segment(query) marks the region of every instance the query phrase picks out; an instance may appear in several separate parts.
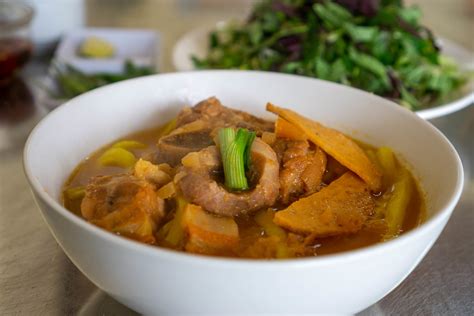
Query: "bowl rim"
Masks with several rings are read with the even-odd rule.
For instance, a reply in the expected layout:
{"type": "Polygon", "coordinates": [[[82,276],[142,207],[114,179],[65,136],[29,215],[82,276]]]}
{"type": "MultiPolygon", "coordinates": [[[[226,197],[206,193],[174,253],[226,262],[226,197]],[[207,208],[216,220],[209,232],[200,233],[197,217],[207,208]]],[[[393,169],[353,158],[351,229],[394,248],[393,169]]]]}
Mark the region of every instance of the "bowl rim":
{"type": "MultiPolygon", "coordinates": [[[[405,244],[415,237],[425,234],[441,225],[444,220],[449,218],[459,200],[463,190],[464,174],[462,163],[458,153],[448,139],[435,127],[412,112],[388,100],[361,90],[335,83],[325,81],[318,79],[288,74],[275,73],[260,71],[236,70],[204,70],[202,71],[193,71],[158,74],[127,80],[96,89],[69,100],[49,113],[33,128],[25,144],[23,152],[23,169],[32,191],[38,195],[48,206],[65,219],[73,223],[98,238],[104,239],[130,251],[137,252],[166,260],[199,265],[203,264],[218,267],[239,267],[243,268],[251,266],[255,268],[270,269],[276,269],[288,267],[323,266],[331,265],[343,261],[353,261],[360,257],[385,251],[391,248],[405,244]],[[282,259],[276,260],[238,258],[210,256],[189,253],[146,244],[116,235],[94,225],[68,210],[46,192],[34,175],[30,162],[33,158],[29,154],[29,150],[38,132],[42,126],[47,124],[52,115],[57,115],[84,97],[128,84],[132,81],[150,80],[157,77],[190,76],[195,74],[208,75],[224,74],[239,75],[245,73],[250,73],[254,75],[275,76],[293,78],[297,80],[306,80],[315,81],[360,93],[375,99],[380,103],[390,104],[394,110],[406,116],[410,116],[428,129],[445,144],[456,160],[456,170],[457,181],[451,197],[439,208],[439,212],[418,226],[394,239],[360,248],[321,256],[282,259]]],[[[39,207],[41,214],[51,232],[51,228],[45,218],[44,211],[39,207]]]]}

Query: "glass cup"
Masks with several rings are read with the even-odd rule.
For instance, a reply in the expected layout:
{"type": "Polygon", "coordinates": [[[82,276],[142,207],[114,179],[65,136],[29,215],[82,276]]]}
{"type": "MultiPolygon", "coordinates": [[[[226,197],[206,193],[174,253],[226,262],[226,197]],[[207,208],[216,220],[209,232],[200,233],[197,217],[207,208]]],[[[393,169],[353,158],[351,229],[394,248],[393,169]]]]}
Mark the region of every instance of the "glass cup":
{"type": "Polygon", "coordinates": [[[0,84],[9,82],[16,72],[21,69],[31,56],[33,46],[31,41],[30,26],[34,11],[31,7],[22,2],[17,0],[5,1],[0,1],[0,84]]]}

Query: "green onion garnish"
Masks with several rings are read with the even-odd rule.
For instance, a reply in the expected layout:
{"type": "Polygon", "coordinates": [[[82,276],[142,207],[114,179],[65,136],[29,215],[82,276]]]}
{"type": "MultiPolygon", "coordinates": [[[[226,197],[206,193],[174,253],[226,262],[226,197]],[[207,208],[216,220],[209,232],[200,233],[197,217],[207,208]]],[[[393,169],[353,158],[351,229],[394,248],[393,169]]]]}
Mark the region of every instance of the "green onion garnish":
{"type": "Polygon", "coordinates": [[[248,132],[251,134],[248,136],[247,145],[245,148],[244,155],[245,170],[248,171],[250,167],[251,161],[251,156],[250,151],[251,153],[251,147],[256,136],[256,133],[254,132],[248,132]]]}
{"type": "Polygon", "coordinates": [[[250,162],[250,149],[255,138],[255,132],[253,132],[240,128],[236,131],[232,128],[224,128],[219,131],[218,135],[220,149],[224,170],[225,182],[226,187],[233,190],[244,190],[248,189],[248,183],[245,172],[249,168],[250,162]]]}

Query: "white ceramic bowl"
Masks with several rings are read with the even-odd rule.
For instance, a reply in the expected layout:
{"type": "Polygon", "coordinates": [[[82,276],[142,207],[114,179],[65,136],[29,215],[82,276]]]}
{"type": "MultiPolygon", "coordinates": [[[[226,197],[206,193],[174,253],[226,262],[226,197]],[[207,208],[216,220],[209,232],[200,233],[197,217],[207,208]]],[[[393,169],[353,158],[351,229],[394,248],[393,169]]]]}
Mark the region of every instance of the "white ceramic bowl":
{"type": "Polygon", "coordinates": [[[24,152],[24,167],[40,209],[50,229],[69,258],[92,282],[122,303],[141,313],[167,315],[198,314],[210,315],[266,313],[276,314],[355,313],[375,303],[400,283],[416,266],[439,236],[459,198],[462,189],[463,175],[461,162],[454,148],[438,130],[409,111],[381,98],[350,88],[314,79],[280,74],[233,71],[205,71],[151,76],[119,83],[89,92],[68,102],[51,113],[31,133],[24,152]],[[119,237],[91,225],[62,207],[60,199],[61,186],[74,168],[82,159],[103,145],[131,132],[160,124],[174,116],[183,104],[192,104],[211,95],[218,96],[224,104],[266,117],[273,117],[263,109],[267,101],[290,108],[374,145],[389,145],[409,162],[426,192],[428,204],[428,219],[424,224],[394,240],[358,250],[322,257],[276,261],[223,259],[193,255],[152,247],[119,237]]]}

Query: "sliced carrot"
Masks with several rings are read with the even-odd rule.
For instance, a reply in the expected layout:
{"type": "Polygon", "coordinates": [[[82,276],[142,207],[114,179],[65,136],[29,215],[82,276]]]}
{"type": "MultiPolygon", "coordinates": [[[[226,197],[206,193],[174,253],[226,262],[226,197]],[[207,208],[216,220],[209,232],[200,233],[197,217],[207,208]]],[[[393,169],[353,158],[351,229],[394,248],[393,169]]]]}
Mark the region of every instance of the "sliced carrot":
{"type": "Polygon", "coordinates": [[[340,163],[355,173],[365,181],[369,186],[371,190],[376,191],[380,189],[382,181],[382,174],[375,164],[373,164],[364,152],[353,140],[336,130],[325,126],[317,122],[304,117],[291,110],[278,107],[268,102],[267,110],[280,116],[301,129],[312,142],[319,146],[328,154],[334,158],[340,163]]]}
{"type": "Polygon", "coordinates": [[[347,172],[322,190],[307,197],[299,199],[284,210],[276,212],[273,220],[276,224],[293,232],[303,234],[310,234],[315,237],[323,237],[332,236],[356,232],[361,229],[368,215],[373,213],[375,206],[368,187],[362,180],[351,172],[347,172]]]}
{"type": "Polygon", "coordinates": [[[275,132],[276,136],[280,138],[284,138],[294,140],[306,140],[307,138],[305,132],[298,127],[279,116],[276,122],[275,123],[275,132]]]}

